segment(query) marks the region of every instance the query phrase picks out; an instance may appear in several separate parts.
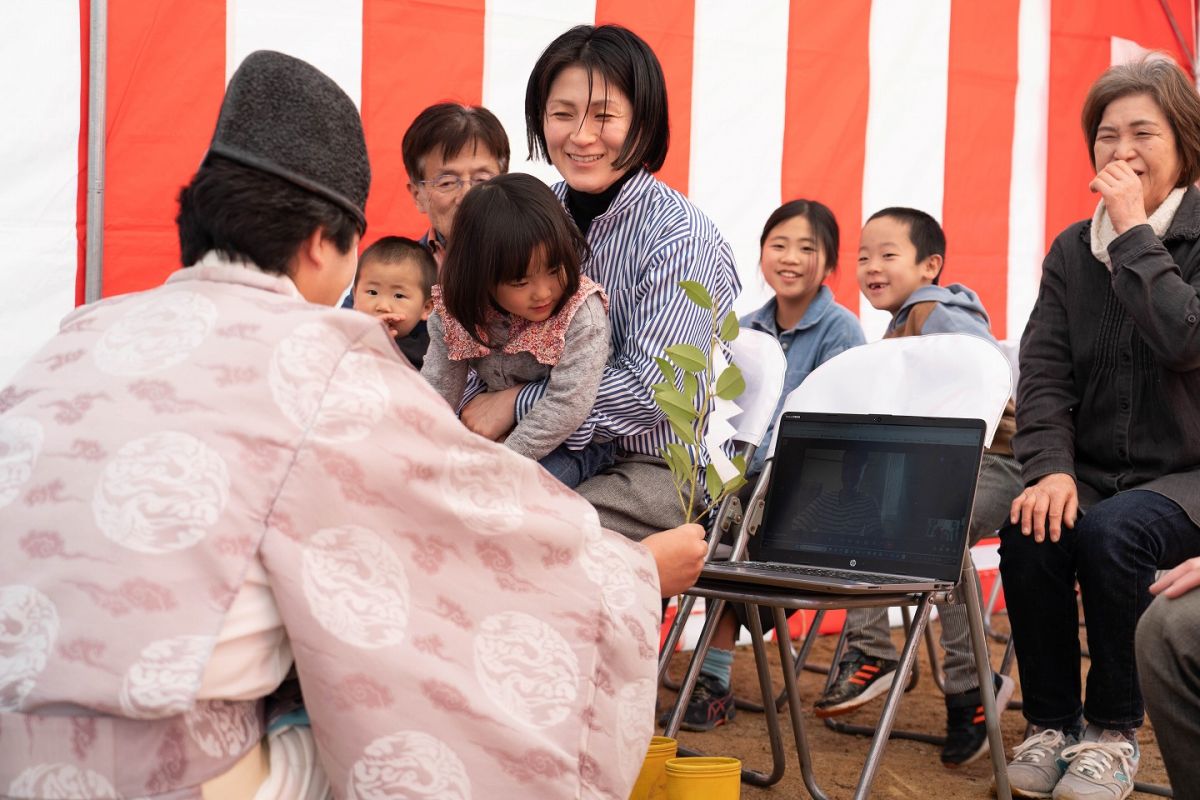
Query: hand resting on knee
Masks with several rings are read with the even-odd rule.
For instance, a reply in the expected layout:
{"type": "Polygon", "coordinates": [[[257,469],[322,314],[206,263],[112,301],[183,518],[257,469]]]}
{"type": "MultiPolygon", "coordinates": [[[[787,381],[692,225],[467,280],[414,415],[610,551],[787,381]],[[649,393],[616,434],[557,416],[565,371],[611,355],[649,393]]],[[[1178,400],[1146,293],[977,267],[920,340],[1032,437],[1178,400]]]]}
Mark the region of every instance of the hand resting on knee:
{"type": "Polygon", "coordinates": [[[1033,485],[1028,487],[1013,500],[1010,511],[1010,522],[1014,524],[1020,523],[1022,533],[1027,536],[1032,534],[1037,542],[1044,541],[1048,532],[1051,541],[1056,542],[1060,539],[1062,527],[1073,528],[1078,517],[1078,492],[1075,480],[1072,476],[1064,473],[1052,473],[1042,477],[1033,485]]]}

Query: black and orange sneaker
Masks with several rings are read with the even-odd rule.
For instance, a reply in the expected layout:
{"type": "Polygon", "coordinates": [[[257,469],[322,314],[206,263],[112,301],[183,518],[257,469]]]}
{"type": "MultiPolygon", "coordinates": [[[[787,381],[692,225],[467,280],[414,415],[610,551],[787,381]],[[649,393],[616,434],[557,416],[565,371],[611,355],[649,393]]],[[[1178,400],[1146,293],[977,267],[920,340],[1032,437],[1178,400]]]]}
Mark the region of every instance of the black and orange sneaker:
{"type": "MultiPolygon", "coordinates": [[[[941,761],[945,767],[955,768],[969,763],[988,752],[988,744],[985,718],[979,688],[946,695],[947,725],[946,741],[941,754],[941,761]]],[[[1002,713],[1011,699],[1015,688],[1015,683],[1011,677],[995,674],[993,678],[997,709],[1002,713]]]]}
{"type": "Polygon", "coordinates": [[[890,659],[883,659],[867,656],[856,649],[849,649],[840,663],[838,676],[829,688],[814,704],[814,712],[817,717],[826,718],[848,713],[886,692],[891,687],[898,661],[890,659]]]}
{"type": "Polygon", "coordinates": [[[732,689],[723,685],[716,679],[702,673],[698,678],[680,725],[683,730],[698,732],[709,731],[733,719],[736,713],[732,689]]]}

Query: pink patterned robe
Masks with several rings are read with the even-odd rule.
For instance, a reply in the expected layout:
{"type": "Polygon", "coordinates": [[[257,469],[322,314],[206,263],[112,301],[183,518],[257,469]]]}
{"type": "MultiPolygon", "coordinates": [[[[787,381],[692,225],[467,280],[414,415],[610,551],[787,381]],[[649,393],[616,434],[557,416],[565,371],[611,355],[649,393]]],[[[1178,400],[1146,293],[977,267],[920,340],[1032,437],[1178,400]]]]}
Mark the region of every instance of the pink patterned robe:
{"type": "Polygon", "coordinates": [[[289,280],[238,265],[181,269],[163,287],[78,309],[0,396],[0,793],[21,798],[198,797],[200,783],[224,772],[262,736],[261,703],[195,699],[217,634],[253,558],[265,567],[295,658],[324,768],[338,798],[627,798],[651,734],[659,602],[655,564],[645,549],[601,528],[591,506],[512,450],[472,435],[399,355],[383,327],[366,315],[307,304],[289,280]]]}

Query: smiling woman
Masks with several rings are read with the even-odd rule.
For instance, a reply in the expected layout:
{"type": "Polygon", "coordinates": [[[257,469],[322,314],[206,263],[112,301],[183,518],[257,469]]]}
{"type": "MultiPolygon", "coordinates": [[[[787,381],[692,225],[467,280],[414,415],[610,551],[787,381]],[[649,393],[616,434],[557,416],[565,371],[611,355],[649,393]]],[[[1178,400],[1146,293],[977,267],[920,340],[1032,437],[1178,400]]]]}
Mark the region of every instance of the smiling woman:
{"type": "MultiPolygon", "coordinates": [[[[670,345],[687,343],[707,354],[711,343],[709,312],[691,303],[678,285],[681,280],[697,281],[708,288],[723,318],[740,289],[732,252],[713,223],[685,198],[651,176],[664,164],[669,142],[668,110],[665,80],[657,57],[645,42],[625,27],[577,26],[554,39],[538,59],[527,84],[525,111],[530,154],[552,162],[565,180],[553,188],[590,247],[591,256],[582,264],[583,275],[603,286],[608,295],[613,347],[586,419],[565,443],[575,451],[597,442],[611,443],[619,453],[616,464],[581,484],[577,490],[597,507],[604,525],[636,539],[681,521],[674,483],[659,450],[675,439],[665,416],[654,401],[652,386],[662,379],[655,360],[670,345]]],[[[504,391],[480,394],[463,407],[462,418],[472,428],[495,439],[522,421],[548,389],[546,381],[539,380],[504,391]]]]}
{"type": "Polygon", "coordinates": [[[624,174],[629,154],[625,152],[632,108],[625,94],[596,71],[589,72],[581,66],[573,65],[563,70],[551,85],[546,107],[544,132],[548,157],[570,185],[578,190],[595,194],[607,190],[624,174]]]}
{"type": "MultiPolygon", "coordinates": [[[[1134,661],[1134,629],[1149,600],[1155,572],[1200,554],[1200,244],[1200,193],[1192,184],[1200,175],[1200,97],[1184,73],[1169,60],[1156,57],[1110,69],[1092,85],[1081,120],[1097,173],[1089,188],[1101,197],[1094,216],[1059,234],[1045,260],[1039,296],[1022,340],[1015,448],[1027,489],[1012,503],[1012,524],[1001,531],[1001,569],[1021,676],[1025,717],[1038,728],[1008,769],[1014,794],[1069,796],[1101,786],[1108,796],[1123,798],[1131,791],[1139,755],[1135,733],[1144,718],[1134,661]],[[1081,705],[1076,581],[1084,607],[1091,660],[1086,701],[1081,705]]],[[[1158,730],[1164,756],[1172,751],[1170,729],[1158,730]]]]}

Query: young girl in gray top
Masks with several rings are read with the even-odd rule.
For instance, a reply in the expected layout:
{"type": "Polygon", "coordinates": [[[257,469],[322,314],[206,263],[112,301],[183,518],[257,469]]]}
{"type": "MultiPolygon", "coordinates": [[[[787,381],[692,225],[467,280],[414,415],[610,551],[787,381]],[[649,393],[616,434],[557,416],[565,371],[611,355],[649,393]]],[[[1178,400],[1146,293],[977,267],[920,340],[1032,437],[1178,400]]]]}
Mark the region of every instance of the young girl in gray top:
{"type": "Polygon", "coordinates": [[[538,179],[524,174],[501,175],[469,191],[455,219],[455,234],[442,267],[442,286],[434,288],[434,312],[429,321],[430,345],[421,373],[454,408],[462,405],[468,392],[500,390],[546,378],[548,390],[503,440],[508,447],[543,464],[551,474],[572,488],[613,463],[614,444],[594,441],[581,449],[569,449],[563,442],[587,419],[611,349],[606,297],[600,285],[580,275],[580,264],[587,256],[588,246],[550,189],[538,179]]]}

